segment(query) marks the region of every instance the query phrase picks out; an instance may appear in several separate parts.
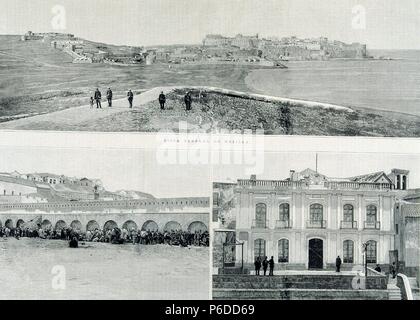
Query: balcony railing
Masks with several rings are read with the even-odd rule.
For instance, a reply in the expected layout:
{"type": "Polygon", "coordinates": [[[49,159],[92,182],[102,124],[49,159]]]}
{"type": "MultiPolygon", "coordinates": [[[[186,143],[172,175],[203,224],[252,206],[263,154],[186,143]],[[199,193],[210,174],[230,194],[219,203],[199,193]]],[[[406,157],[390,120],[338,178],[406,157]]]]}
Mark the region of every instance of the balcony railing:
{"type": "Polygon", "coordinates": [[[341,229],[357,229],[358,227],[357,221],[341,221],[341,229]]]}
{"type": "Polygon", "coordinates": [[[374,229],[379,230],[380,228],[380,221],[365,221],[364,226],[365,229],[374,229]]]}
{"type": "Polygon", "coordinates": [[[292,228],[292,225],[291,220],[277,220],[275,226],[276,229],[285,229],[292,228]]]}
{"type": "MultiPolygon", "coordinates": [[[[392,190],[392,184],[386,183],[373,183],[365,182],[343,181],[328,181],[320,185],[315,186],[320,189],[341,190],[366,190],[381,191],[392,190]]],[[[304,181],[276,180],[254,180],[238,179],[238,185],[244,187],[257,188],[261,188],[263,189],[267,188],[286,189],[308,189],[312,186],[308,182],[304,181]]]]}
{"type": "Polygon", "coordinates": [[[253,220],[252,223],[252,228],[256,228],[263,229],[269,228],[268,227],[267,221],[255,220],[253,220]]]}
{"type": "Polygon", "coordinates": [[[327,226],[327,222],[324,220],[308,220],[307,223],[307,228],[314,228],[325,229],[327,226]]]}

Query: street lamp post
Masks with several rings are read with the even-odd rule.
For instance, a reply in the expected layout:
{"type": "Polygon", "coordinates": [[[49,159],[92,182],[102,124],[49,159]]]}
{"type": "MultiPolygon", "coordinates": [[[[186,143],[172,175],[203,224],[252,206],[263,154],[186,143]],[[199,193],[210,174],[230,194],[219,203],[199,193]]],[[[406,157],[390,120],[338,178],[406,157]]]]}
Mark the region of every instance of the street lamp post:
{"type": "Polygon", "coordinates": [[[367,278],[367,264],[368,266],[367,259],[367,248],[368,244],[367,243],[363,243],[362,245],[364,253],[364,263],[365,275],[366,280],[367,278]]]}

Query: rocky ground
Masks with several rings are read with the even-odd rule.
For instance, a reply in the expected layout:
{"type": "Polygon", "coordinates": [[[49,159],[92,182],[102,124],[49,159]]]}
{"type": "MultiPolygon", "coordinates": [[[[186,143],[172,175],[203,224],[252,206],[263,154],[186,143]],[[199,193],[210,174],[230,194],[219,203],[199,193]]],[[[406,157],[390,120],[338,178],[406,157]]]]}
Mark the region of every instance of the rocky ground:
{"type": "Polygon", "coordinates": [[[157,101],[149,102],[141,108],[117,114],[89,123],[79,126],[78,130],[123,131],[138,131],[155,132],[161,130],[179,132],[179,126],[182,121],[187,122],[189,131],[209,132],[219,130],[235,130],[242,131],[246,129],[252,130],[263,129],[265,134],[321,135],[340,136],[378,136],[401,137],[420,137],[420,117],[405,114],[385,112],[363,109],[356,109],[352,112],[328,108],[295,106],[287,103],[259,101],[215,93],[208,93],[191,90],[193,98],[193,111],[186,112],[183,100],[184,94],[188,89],[178,89],[167,95],[167,105],[165,111],[161,111],[157,101]]]}

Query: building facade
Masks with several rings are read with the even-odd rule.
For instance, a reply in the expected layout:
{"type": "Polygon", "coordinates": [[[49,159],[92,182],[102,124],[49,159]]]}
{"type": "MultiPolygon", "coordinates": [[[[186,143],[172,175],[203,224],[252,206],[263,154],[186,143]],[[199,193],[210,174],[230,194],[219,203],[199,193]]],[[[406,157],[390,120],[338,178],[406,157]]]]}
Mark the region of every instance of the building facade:
{"type": "MultiPolygon", "coordinates": [[[[334,267],[337,256],[341,257],[344,268],[363,264],[365,258],[369,264],[379,264],[386,267],[395,258],[395,224],[394,209],[396,202],[405,192],[400,184],[397,190],[394,179],[405,179],[406,183],[403,187],[408,188],[408,171],[395,169],[389,174],[382,172],[342,179],[330,178],[310,169],[299,172],[291,171],[289,178],[282,180],[258,180],[255,175],[245,180],[239,180],[234,188],[234,206],[232,210],[235,217],[236,239],[244,244],[243,260],[250,268],[257,257],[273,256],[278,269],[320,269],[334,267]]],[[[243,255],[239,251],[235,253],[237,262],[241,261],[243,255]]]]}

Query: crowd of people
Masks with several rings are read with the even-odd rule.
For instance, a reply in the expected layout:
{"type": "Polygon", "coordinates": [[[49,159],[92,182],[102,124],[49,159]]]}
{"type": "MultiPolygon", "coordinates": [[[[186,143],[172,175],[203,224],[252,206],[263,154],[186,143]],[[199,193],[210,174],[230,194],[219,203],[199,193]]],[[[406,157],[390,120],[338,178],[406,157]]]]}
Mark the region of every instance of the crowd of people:
{"type": "Polygon", "coordinates": [[[126,229],[122,229],[115,227],[111,229],[101,230],[98,228],[84,232],[70,228],[63,228],[60,230],[52,230],[52,228],[44,228],[40,227],[35,229],[16,227],[18,228],[10,228],[7,226],[0,228],[0,237],[14,237],[18,239],[22,237],[27,237],[47,239],[62,240],[81,242],[103,242],[117,244],[122,244],[127,243],[148,245],[165,244],[176,246],[209,246],[209,235],[208,231],[198,231],[192,232],[188,231],[174,230],[161,232],[152,230],[139,230],[133,229],[130,231],[126,229]]]}
{"type": "MultiPolygon", "coordinates": [[[[102,95],[101,91],[97,88],[94,93],[94,94],[90,99],[90,105],[92,109],[96,105],[96,109],[102,109],[102,103],[101,105],[102,95]]],[[[192,110],[192,97],[190,92],[187,92],[184,98],[185,107],[187,111],[192,110]]],[[[165,110],[165,105],[167,100],[165,95],[163,91],[162,91],[158,98],[161,110],[165,110]]],[[[108,103],[108,107],[112,107],[113,95],[111,88],[108,88],[106,92],[106,98],[108,103]]],[[[127,99],[129,103],[129,109],[133,108],[134,94],[131,89],[127,93],[127,99]]]]}

